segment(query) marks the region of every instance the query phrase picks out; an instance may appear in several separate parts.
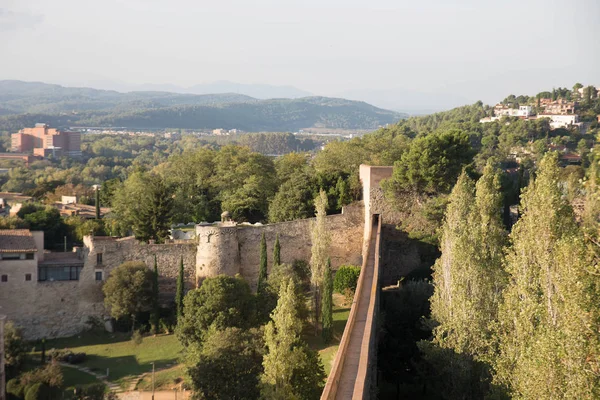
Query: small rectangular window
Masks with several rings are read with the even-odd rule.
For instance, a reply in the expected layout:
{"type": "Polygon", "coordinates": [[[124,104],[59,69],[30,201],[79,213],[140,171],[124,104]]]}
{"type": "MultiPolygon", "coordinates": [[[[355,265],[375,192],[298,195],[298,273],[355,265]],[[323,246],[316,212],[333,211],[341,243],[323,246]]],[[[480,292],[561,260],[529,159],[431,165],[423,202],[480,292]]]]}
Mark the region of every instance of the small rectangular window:
{"type": "Polygon", "coordinates": [[[102,264],[102,253],[97,253],[96,256],[97,260],[97,264],[99,265],[102,264]]]}
{"type": "Polygon", "coordinates": [[[25,281],[31,281],[32,277],[30,273],[27,273],[25,276],[25,281]]]}
{"type": "Polygon", "coordinates": [[[7,282],[8,278],[8,276],[6,275],[2,275],[1,278],[1,282],[7,282]]]}
{"type": "Polygon", "coordinates": [[[103,276],[101,275],[103,275],[102,271],[96,271],[95,274],[95,280],[98,281],[102,281],[103,276]]]}
{"type": "Polygon", "coordinates": [[[33,260],[34,258],[34,253],[26,253],[26,259],[29,260],[33,260]]]}

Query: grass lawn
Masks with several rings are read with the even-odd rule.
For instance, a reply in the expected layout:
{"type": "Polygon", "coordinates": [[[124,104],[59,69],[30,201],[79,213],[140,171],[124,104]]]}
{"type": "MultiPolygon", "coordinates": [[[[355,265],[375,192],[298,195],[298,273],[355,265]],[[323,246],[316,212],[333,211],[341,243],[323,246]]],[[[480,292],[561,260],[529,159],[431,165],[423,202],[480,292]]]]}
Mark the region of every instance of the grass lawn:
{"type": "Polygon", "coordinates": [[[154,337],[150,336],[144,337],[143,342],[138,345],[132,342],[129,334],[123,333],[87,332],[75,337],[47,340],[46,349],[59,348],[67,348],[74,352],[83,352],[87,353],[87,359],[81,365],[89,368],[93,371],[104,375],[109,367],[109,375],[108,380],[122,384],[128,378],[152,371],[152,361],[157,369],[165,368],[177,363],[182,348],[175,335],[161,335],[154,337]]]}
{"type": "MultiPolygon", "coordinates": [[[[174,367],[155,372],[155,390],[167,390],[179,387],[181,380],[186,380],[184,366],[180,364],[174,367]]],[[[152,390],[152,374],[150,373],[145,375],[138,383],[137,390],[152,390]]]]}
{"type": "Polygon", "coordinates": [[[65,390],[71,390],[77,385],[85,385],[100,382],[94,376],[70,367],[60,367],[63,374],[64,384],[65,390]]]}
{"type": "Polygon", "coordinates": [[[303,336],[305,340],[311,348],[318,351],[325,370],[326,375],[328,376],[331,370],[333,361],[337,352],[342,335],[346,325],[347,320],[349,316],[350,308],[344,304],[344,297],[338,294],[334,294],[333,321],[333,340],[330,344],[326,345],[319,334],[316,338],[312,329],[303,336]]]}

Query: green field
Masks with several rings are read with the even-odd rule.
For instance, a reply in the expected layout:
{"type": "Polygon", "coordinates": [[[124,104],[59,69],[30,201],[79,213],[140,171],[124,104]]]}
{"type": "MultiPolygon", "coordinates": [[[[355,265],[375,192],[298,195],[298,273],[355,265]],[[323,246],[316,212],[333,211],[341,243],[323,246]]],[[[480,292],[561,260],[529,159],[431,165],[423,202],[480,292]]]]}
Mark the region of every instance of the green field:
{"type": "Polygon", "coordinates": [[[334,339],[330,344],[326,345],[323,341],[320,335],[315,337],[311,329],[309,333],[305,333],[304,338],[311,348],[318,351],[327,376],[329,375],[344,329],[349,316],[350,308],[345,307],[343,296],[334,293],[333,323],[334,339]]]}
{"type": "Polygon", "coordinates": [[[64,386],[66,391],[72,390],[76,385],[85,385],[100,382],[94,376],[74,368],[68,367],[60,367],[63,374],[64,386]]]}
{"type": "Polygon", "coordinates": [[[132,342],[129,334],[121,333],[112,334],[108,333],[89,332],[78,336],[51,340],[47,340],[46,349],[54,348],[61,349],[67,348],[74,352],[83,352],[87,354],[87,360],[80,365],[86,367],[95,372],[104,375],[109,368],[108,380],[116,382],[121,384],[131,378],[152,370],[152,361],[157,369],[169,367],[177,363],[182,347],[174,335],[145,336],[142,343],[138,345],[132,342]]]}

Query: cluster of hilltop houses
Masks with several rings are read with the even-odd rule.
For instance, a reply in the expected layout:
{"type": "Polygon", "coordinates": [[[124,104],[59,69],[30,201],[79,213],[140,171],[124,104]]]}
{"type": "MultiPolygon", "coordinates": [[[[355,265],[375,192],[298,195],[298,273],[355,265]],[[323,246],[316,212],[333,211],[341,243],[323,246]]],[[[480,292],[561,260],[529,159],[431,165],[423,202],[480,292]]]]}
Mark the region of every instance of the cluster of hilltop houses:
{"type": "Polygon", "coordinates": [[[504,117],[516,117],[531,120],[545,118],[550,119],[550,125],[552,129],[575,127],[581,127],[581,123],[578,116],[575,112],[576,102],[560,98],[556,100],[546,99],[540,99],[537,112],[536,114],[533,106],[527,105],[520,105],[517,109],[504,104],[498,104],[493,108],[494,116],[482,118],[479,122],[485,123],[499,120],[504,117]]]}

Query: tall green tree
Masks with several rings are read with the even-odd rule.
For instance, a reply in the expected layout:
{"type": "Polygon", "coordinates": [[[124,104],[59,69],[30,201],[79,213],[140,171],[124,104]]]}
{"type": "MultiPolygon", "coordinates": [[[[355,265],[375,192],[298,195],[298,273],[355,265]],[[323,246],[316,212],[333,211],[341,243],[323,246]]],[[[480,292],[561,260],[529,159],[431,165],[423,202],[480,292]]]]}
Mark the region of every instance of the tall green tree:
{"type": "Polygon", "coordinates": [[[502,200],[500,174],[489,162],[475,188],[472,182],[463,172],[452,192],[443,229],[441,245],[442,255],[434,268],[434,279],[435,291],[432,300],[432,316],[439,324],[435,331],[436,342],[459,353],[467,353],[475,358],[491,361],[494,346],[492,326],[497,317],[502,292],[507,280],[503,267],[503,249],[506,243],[506,235],[501,220],[502,200]]]}
{"type": "Polygon", "coordinates": [[[192,346],[201,346],[211,327],[218,330],[222,330],[229,327],[235,327],[243,329],[248,329],[256,324],[255,299],[247,282],[243,278],[221,275],[205,279],[199,288],[189,291],[185,298],[185,311],[182,318],[178,322],[176,332],[179,340],[186,348],[192,346]]]}
{"type": "Polygon", "coordinates": [[[326,225],[326,211],[328,204],[328,197],[322,189],[319,194],[315,199],[316,219],[311,228],[311,258],[310,262],[311,274],[311,283],[313,302],[315,336],[318,334],[318,328],[320,320],[320,306],[321,290],[324,276],[324,272],[326,268],[331,237],[326,225]]]}
{"type": "Polygon", "coordinates": [[[318,399],[323,386],[324,375],[323,368],[318,357],[301,340],[302,322],[297,313],[299,300],[296,295],[294,282],[290,279],[281,285],[277,306],[272,314],[272,321],[268,323],[265,329],[265,341],[267,352],[263,359],[264,372],[261,378],[261,398],[286,400],[295,399],[318,399]]]}
{"type": "Polygon", "coordinates": [[[152,310],[150,320],[152,332],[153,334],[157,334],[159,330],[160,311],[159,298],[158,270],[157,259],[156,255],[154,255],[154,266],[152,280],[152,310]]]}
{"type": "Polygon", "coordinates": [[[333,280],[331,266],[331,260],[328,258],[324,274],[322,296],[321,304],[322,306],[322,336],[325,343],[330,343],[333,337],[333,280]]]}
{"type": "Polygon", "coordinates": [[[176,313],[178,324],[184,313],[184,308],[185,286],[184,288],[185,283],[184,268],[183,257],[181,257],[180,262],[180,266],[177,280],[176,295],[175,299],[176,309],[176,313]]]}
{"type": "Polygon", "coordinates": [[[428,361],[437,368],[443,370],[440,375],[445,377],[438,382],[448,398],[479,398],[488,390],[491,365],[496,356],[497,343],[494,328],[503,289],[507,283],[503,265],[503,250],[506,240],[506,235],[501,221],[502,201],[499,172],[489,162],[476,185],[463,171],[450,195],[441,236],[441,256],[435,264],[433,273],[434,293],[431,299],[431,316],[436,324],[433,343],[421,343],[420,347],[428,361]]]}
{"type": "Polygon", "coordinates": [[[273,250],[273,265],[280,265],[281,263],[281,247],[279,238],[279,234],[277,232],[275,242],[273,250]]]}
{"type": "Polygon", "coordinates": [[[173,208],[173,188],[167,184],[161,176],[153,173],[134,173],[115,191],[114,210],[122,222],[129,225],[137,239],[145,241],[152,240],[161,242],[168,238],[173,208]]]}
{"type": "Polygon", "coordinates": [[[474,154],[468,135],[464,132],[459,130],[451,130],[428,135],[414,140],[407,151],[403,153],[401,159],[394,163],[393,175],[388,184],[388,189],[398,193],[408,192],[432,194],[449,192],[464,166],[471,162],[474,154]]]}
{"type": "Polygon", "coordinates": [[[259,398],[260,392],[258,385],[263,371],[262,363],[264,348],[263,332],[257,329],[226,328],[222,330],[210,329],[199,353],[197,358],[187,370],[188,375],[190,376],[195,396],[201,399],[228,400],[232,399],[245,400],[255,400],[259,398]]]}
{"type": "Polygon", "coordinates": [[[112,271],[102,288],[105,298],[104,302],[112,317],[118,319],[125,317],[130,317],[132,322],[132,332],[135,326],[136,315],[140,312],[148,310],[148,305],[151,304],[152,290],[152,271],[142,262],[136,262],[130,261],[122,264],[112,271]]]}
{"type": "Polygon", "coordinates": [[[576,224],[573,212],[559,186],[559,174],[558,157],[557,153],[548,153],[541,162],[536,178],[523,193],[521,207],[523,215],[514,227],[510,237],[512,245],[507,255],[506,267],[510,277],[499,313],[500,354],[496,364],[496,381],[507,388],[514,398],[546,399],[561,398],[593,399],[600,397],[600,388],[598,351],[600,347],[598,332],[600,319],[597,306],[600,284],[597,263],[591,259],[580,230],[576,224]]]}

